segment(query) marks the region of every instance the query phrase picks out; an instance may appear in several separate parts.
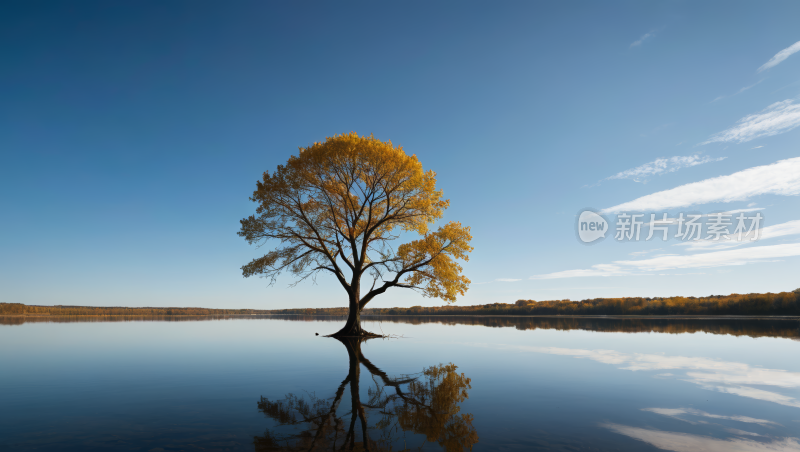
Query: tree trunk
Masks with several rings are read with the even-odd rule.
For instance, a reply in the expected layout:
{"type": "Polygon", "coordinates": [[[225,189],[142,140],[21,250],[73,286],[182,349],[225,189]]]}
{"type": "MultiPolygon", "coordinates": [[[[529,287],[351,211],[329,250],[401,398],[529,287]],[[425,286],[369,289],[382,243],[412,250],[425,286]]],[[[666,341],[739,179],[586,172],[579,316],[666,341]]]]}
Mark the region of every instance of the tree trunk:
{"type": "Polygon", "coordinates": [[[381,336],[362,329],[360,323],[360,314],[361,310],[360,303],[360,291],[356,288],[349,294],[349,313],[347,321],[344,327],[337,332],[331,335],[331,337],[379,337],[381,336]]]}

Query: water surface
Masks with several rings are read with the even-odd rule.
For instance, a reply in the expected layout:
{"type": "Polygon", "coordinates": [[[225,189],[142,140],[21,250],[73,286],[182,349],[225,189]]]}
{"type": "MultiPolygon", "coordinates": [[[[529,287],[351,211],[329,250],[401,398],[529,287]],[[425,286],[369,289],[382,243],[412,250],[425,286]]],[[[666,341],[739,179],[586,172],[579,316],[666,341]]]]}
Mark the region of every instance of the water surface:
{"type": "Polygon", "coordinates": [[[794,320],[586,319],[491,317],[399,317],[366,319],[366,329],[403,337],[352,344],[320,336],[337,330],[344,320],[332,318],[255,316],[246,318],[0,318],[0,450],[230,451],[247,450],[495,450],[581,450],[604,451],[647,450],[771,450],[800,451],[800,321],[794,320]]]}

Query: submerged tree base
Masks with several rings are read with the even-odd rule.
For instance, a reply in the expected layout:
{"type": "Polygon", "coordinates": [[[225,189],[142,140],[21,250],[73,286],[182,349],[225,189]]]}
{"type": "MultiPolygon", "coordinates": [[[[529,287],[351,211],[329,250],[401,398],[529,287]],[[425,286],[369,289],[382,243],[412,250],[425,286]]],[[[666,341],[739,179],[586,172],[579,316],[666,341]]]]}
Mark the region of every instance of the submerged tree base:
{"type": "Polygon", "coordinates": [[[360,310],[357,306],[352,306],[346,324],[337,332],[325,337],[344,338],[380,338],[386,336],[370,332],[365,330],[361,327],[360,310]]]}
{"type": "Polygon", "coordinates": [[[343,329],[335,333],[326,336],[324,337],[343,338],[362,338],[366,339],[371,338],[383,338],[388,336],[378,334],[374,333],[359,328],[357,329],[351,329],[349,330],[343,329]]]}

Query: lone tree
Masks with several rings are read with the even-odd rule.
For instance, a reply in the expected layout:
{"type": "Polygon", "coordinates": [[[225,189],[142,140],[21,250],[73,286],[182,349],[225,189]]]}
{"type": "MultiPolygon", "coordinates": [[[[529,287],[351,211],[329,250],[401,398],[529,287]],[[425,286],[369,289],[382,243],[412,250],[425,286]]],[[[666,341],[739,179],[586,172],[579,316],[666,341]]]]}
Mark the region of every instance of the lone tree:
{"type": "Polygon", "coordinates": [[[351,133],[327,138],[325,142],[300,149],[299,155],[291,157],[271,175],[266,171],[250,199],[258,204],[256,214],[242,220],[239,235],[252,244],[263,244],[270,241],[276,248],[242,267],[243,276],[262,275],[274,283],[278,275],[286,270],[297,278],[294,285],[321,272],[333,273],[348,295],[349,315],[345,326],[332,336],[377,336],[360,328],[360,313],[369,302],[392,287],[413,289],[427,296],[453,302],[467,291],[470,281],[461,274],[462,268],[454,259],[468,260],[468,253],[472,250],[470,228],[452,221],[432,233],[428,226],[441,218],[449,203],[435,187],[435,171],[424,171],[415,155],[410,156],[390,142],[351,133]],[[403,233],[417,233],[420,238],[393,248],[392,242],[403,233]],[[361,289],[362,278],[371,279],[371,288],[363,296],[361,289]]]}

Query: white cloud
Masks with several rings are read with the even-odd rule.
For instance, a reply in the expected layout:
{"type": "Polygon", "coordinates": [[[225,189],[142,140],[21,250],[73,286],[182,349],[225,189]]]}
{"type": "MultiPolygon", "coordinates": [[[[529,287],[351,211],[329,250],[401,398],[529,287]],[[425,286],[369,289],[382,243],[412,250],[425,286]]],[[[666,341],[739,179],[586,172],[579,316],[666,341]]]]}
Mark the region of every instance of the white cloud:
{"type": "Polygon", "coordinates": [[[752,149],[752,150],[761,148],[765,147],[762,145],[758,145],[760,146],[756,146],[750,149],[752,149]]]}
{"type": "MultiPolygon", "coordinates": [[[[800,243],[752,247],[736,250],[729,250],[742,245],[752,244],[753,232],[748,235],[742,234],[742,240],[731,234],[731,241],[696,240],[678,243],[673,246],[686,246],[688,251],[706,251],[708,252],[688,255],[670,254],[659,254],[648,259],[615,261],[610,264],[597,264],[588,269],[569,270],[531,276],[531,280],[558,279],[578,277],[639,275],[654,274],[644,272],[652,272],[683,268],[702,268],[741,265],[758,262],[770,262],[776,259],[800,255],[800,243]]],[[[793,235],[800,235],[800,219],[761,228],[757,232],[758,241],[793,235]]],[[[656,249],[629,253],[634,256],[639,256],[660,250],[656,249]]],[[[730,210],[729,214],[759,210],[764,208],[730,210]]]]}
{"type": "Polygon", "coordinates": [[[528,279],[538,280],[539,279],[555,279],[579,277],[604,276],[615,276],[630,275],[631,271],[628,269],[624,269],[618,265],[608,264],[598,264],[589,269],[570,270],[545,274],[532,276],[528,279]]]}
{"type": "Polygon", "coordinates": [[[484,284],[488,284],[496,282],[514,282],[519,281],[522,279],[504,278],[498,278],[488,282],[472,283],[477,285],[484,284]]]}
{"type": "MultiPolygon", "coordinates": [[[[731,235],[731,241],[721,241],[702,240],[681,242],[674,246],[686,246],[688,251],[706,251],[714,249],[726,249],[752,243],[750,239],[755,235],[752,233],[748,235],[743,235],[741,242],[738,236],[731,235]]],[[[800,234],[800,219],[761,228],[755,234],[759,240],[763,240],[792,235],[796,235],[800,234]]]]}
{"type": "Polygon", "coordinates": [[[655,37],[655,31],[651,31],[651,32],[646,33],[643,35],[637,40],[630,44],[630,48],[641,46],[644,41],[649,38],[655,37]]]}
{"type": "Polygon", "coordinates": [[[800,220],[795,220],[766,227],[760,229],[760,239],[767,239],[790,235],[800,234],[800,220]]]}
{"type": "Polygon", "coordinates": [[[615,264],[622,265],[645,271],[660,271],[679,268],[700,268],[741,265],[764,260],[796,256],[800,256],[800,243],[782,245],[760,246],[739,249],[718,251],[688,255],[681,255],[665,256],[633,261],[615,261],[615,264]]]}
{"type": "Polygon", "coordinates": [[[706,141],[702,143],[703,145],[715,142],[736,142],[741,143],[765,136],[771,136],[790,131],[800,125],[800,104],[796,104],[792,98],[783,101],[774,103],[758,113],[746,116],[738,121],[735,126],[714,135],[706,141]]]}
{"type": "Polygon", "coordinates": [[[772,94],[774,94],[785,89],[793,86],[799,83],[800,83],[800,80],[797,80],[776,90],[771,93],[772,94]]]}
{"type": "MultiPolygon", "coordinates": [[[[743,213],[756,211],[765,210],[765,208],[756,208],[750,207],[754,204],[752,203],[748,205],[748,208],[731,210],[730,211],[720,212],[721,214],[732,215],[739,213],[743,213]]],[[[710,215],[716,215],[716,213],[712,214],[706,214],[702,216],[704,216],[708,217],[710,215]]]]}
{"type": "Polygon", "coordinates": [[[782,50],[775,55],[766,63],[759,68],[756,72],[760,72],[771,68],[775,66],[783,61],[796,52],[800,51],[800,40],[794,44],[782,50]]]}
{"type": "Polygon", "coordinates": [[[687,246],[686,251],[711,251],[735,248],[746,243],[743,241],[723,241],[699,240],[695,241],[693,240],[675,244],[674,246],[687,246]]]}
{"type": "Polygon", "coordinates": [[[657,175],[674,172],[682,168],[690,167],[712,162],[724,160],[727,157],[713,158],[707,156],[693,155],[691,156],[676,156],[669,158],[659,158],[653,161],[628,170],[623,171],[607,178],[605,180],[620,179],[630,179],[636,182],[643,182],[647,176],[657,175]]]}
{"type": "Polygon", "coordinates": [[[628,202],[604,209],[601,213],[608,213],[626,211],[656,211],[715,202],[742,201],[755,196],[764,194],[793,195],[800,195],[800,156],[771,164],[746,169],[729,175],[712,178],[647,195],[628,202]]]}
{"type": "Polygon", "coordinates": [[[715,102],[728,97],[732,97],[742,93],[743,92],[750,89],[755,86],[759,84],[763,81],[763,79],[751,85],[747,86],[744,87],[740,89],[735,93],[731,95],[727,96],[726,95],[720,96],[714,99],[712,102],[715,102]]]}
{"type": "Polygon", "coordinates": [[[629,253],[629,255],[635,256],[639,256],[654,252],[662,250],[661,248],[657,248],[659,249],[648,250],[633,252],[629,253]]]}
{"type": "Polygon", "coordinates": [[[796,452],[800,451],[800,445],[795,438],[776,439],[769,442],[763,442],[740,438],[721,439],[712,437],[642,428],[610,423],[600,425],[617,433],[633,438],[652,445],[660,449],[678,452],[694,452],[698,451],[711,452],[796,452]]]}
{"type": "Polygon", "coordinates": [[[597,287],[561,287],[553,288],[539,289],[542,290],[586,290],[609,289],[618,289],[621,287],[607,286],[601,286],[597,287]]]}

